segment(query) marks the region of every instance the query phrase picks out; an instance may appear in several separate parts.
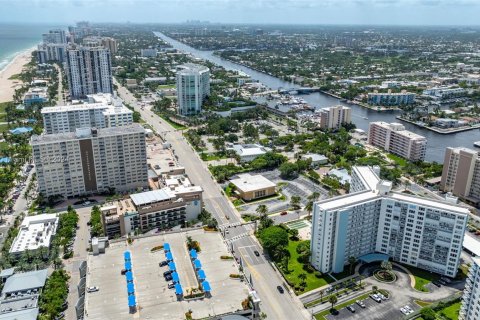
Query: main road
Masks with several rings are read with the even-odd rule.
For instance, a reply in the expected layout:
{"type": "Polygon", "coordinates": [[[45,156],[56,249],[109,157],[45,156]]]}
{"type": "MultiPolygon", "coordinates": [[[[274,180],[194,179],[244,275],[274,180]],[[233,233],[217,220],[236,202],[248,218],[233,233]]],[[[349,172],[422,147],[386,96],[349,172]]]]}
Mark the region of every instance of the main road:
{"type": "Polygon", "coordinates": [[[251,228],[240,225],[242,221],[238,213],[233,206],[222,194],[222,190],[214,180],[208,169],[185,139],[181,132],[174,129],[166,122],[146,107],[142,110],[139,106],[136,98],[125,88],[115,81],[114,82],[118,87],[119,96],[141,114],[142,118],[170,143],[175,152],[181,165],[185,167],[186,172],[193,183],[202,186],[204,192],[203,197],[205,206],[216,218],[221,227],[228,230],[227,241],[229,245],[233,244],[233,251],[236,257],[240,257],[247,277],[252,280],[253,289],[257,292],[262,301],[261,308],[267,315],[267,319],[281,320],[300,319],[310,319],[310,315],[295,295],[287,289],[284,294],[279,293],[277,286],[284,286],[284,280],[272,266],[263,254],[255,255],[255,251],[263,252],[252,232],[251,228]]]}

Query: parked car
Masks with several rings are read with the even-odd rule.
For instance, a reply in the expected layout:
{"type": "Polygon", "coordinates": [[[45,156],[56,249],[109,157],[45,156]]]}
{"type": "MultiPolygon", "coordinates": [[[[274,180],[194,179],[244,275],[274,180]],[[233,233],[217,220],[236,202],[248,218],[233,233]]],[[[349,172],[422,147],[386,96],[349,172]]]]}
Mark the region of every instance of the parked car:
{"type": "Polygon", "coordinates": [[[380,297],[376,294],[370,294],[369,296],[375,301],[379,303],[383,302],[382,301],[380,297]]]}
{"type": "Polygon", "coordinates": [[[284,291],[283,287],[279,286],[277,286],[277,290],[282,294],[284,293],[284,291]]]}
{"type": "Polygon", "coordinates": [[[87,287],[87,292],[90,293],[99,291],[99,288],[96,286],[90,286],[92,287],[87,287]]]}
{"type": "Polygon", "coordinates": [[[350,312],[355,313],[355,310],[353,306],[351,305],[350,305],[346,307],[350,312]]]}
{"type": "Polygon", "coordinates": [[[452,280],[446,277],[441,277],[440,281],[441,280],[442,280],[447,283],[451,283],[452,281],[452,280]]]}
{"type": "Polygon", "coordinates": [[[364,308],[367,306],[362,302],[364,301],[357,300],[356,303],[358,305],[362,308],[364,308]]]}
{"type": "Polygon", "coordinates": [[[403,308],[406,310],[407,314],[413,313],[415,311],[408,305],[407,305],[403,308]]]}
{"type": "Polygon", "coordinates": [[[168,289],[173,289],[175,286],[175,284],[171,283],[168,284],[168,289]]]}
{"type": "Polygon", "coordinates": [[[164,276],[171,275],[172,271],[170,270],[166,271],[163,273],[164,276]]]}
{"type": "Polygon", "coordinates": [[[121,275],[125,275],[127,271],[126,269],[122,269],[121,271],[121,275]]]}
{"type": "Polygon", "coordinates": [[[165,280],[168,281],[172,281],[172,279],[173,279],[171,275],[167,275],[166,277],[165,275],[165,280]]]}
{"type": "Polygon", "coordinates": [[[160,265],[158,266],[163,267],[168,265],[168,262],[167,261],[163,261],[158,264],[160,265]]]}
{"type": "Polygon", "coordinates": [[[435,286],[440,287],[442,286],[440,282],[436,280],[432,281],[432,282],[435,286]]]}
{"type": "Polygon", "coordinates": [[[286,215],[289,213],[286,211],[284,211],[280,214],[283,215],[281,216],[286,215]]]}
{"type": "Polygon", "coordinates": [[[255,249],[254,253],[257,257],[260,256],[260,253],[256,250],[255,249]]]}

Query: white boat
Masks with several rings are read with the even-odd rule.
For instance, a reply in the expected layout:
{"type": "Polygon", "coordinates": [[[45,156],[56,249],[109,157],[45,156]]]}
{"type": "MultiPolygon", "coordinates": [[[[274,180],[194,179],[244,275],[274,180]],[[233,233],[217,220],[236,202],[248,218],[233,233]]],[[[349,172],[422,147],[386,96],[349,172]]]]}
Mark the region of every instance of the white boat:
{"type": "Polygon", "coordinates": [[[368,120],[368,118],[367,117],[363,117],[363,119],[368,120]]]}
{"type": "Polygon", "coordinates": [[[480,148],[480,141],[476,141],[478,142],[475,142],[472,144],[476,147],[480,148]]]}

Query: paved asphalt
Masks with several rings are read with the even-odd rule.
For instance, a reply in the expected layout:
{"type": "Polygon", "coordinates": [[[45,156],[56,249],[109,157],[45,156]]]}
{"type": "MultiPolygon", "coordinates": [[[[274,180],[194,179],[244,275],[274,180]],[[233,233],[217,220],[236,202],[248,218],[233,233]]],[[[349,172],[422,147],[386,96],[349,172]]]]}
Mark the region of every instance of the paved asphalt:
{"type": "MultiPolygon", "coordinates": [[[[141,113],[142,118],[170,143],[179,159],[179,163],[186,168],[186,172],[193,183],[201,186],[204,190],[203,198],[206,208],[217,218],[219,225],[224,227],[230,224],[242,222],[240,216],[233,206],[222,194],[221,188],[213,179],[207,168],[184,138],[181,132],[174,129],[162,119],[146,108],[141,110],[132,94],[118,83],[114,81],[118,88],[119,96],[141,113]]],[[[269,319],[277,320],[304,319],[310,319],[310,316],[299,300],[294,294],[287,291],[282,295],[277,291],[276,286],[285,284],[282,277],[278,274],[264,257],[263,254],[258,257],[254,254],[254,250],[262,252],[261,247],[253,236],[247,235],[233,241],[234,253],[236,257],[241,257],[248,278],[252,277],[253,288],[258,294],[262,300],[261,307],[262,311],[266,313],[269,319]]],[[[229,228],[227,239],[248,233],[251,228],[243,226],[229,228]]]]}

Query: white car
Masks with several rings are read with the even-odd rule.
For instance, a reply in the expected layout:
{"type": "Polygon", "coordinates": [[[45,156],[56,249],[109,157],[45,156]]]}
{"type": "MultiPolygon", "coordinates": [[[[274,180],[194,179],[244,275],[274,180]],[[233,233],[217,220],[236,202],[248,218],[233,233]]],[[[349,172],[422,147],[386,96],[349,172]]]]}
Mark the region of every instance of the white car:
{"type": "Polygon", "coordinates": [[[91,287],[87,287],[87,292],[90,293],[99,291],[99,288],[97,286],[93,286],[91,287]]]}
{"type": "Polygon", "coordinates": [[[407,314],[410,314],[414,312],[414,310],[408,305],[407,304],[404,308],[407,312],[407,314]]]}
{"type": "Polygon", "coordinates": [[[400,311],[405,315],[408,315],[408,311],[403,307],[401,309],[400,307],[400,311]]]}

